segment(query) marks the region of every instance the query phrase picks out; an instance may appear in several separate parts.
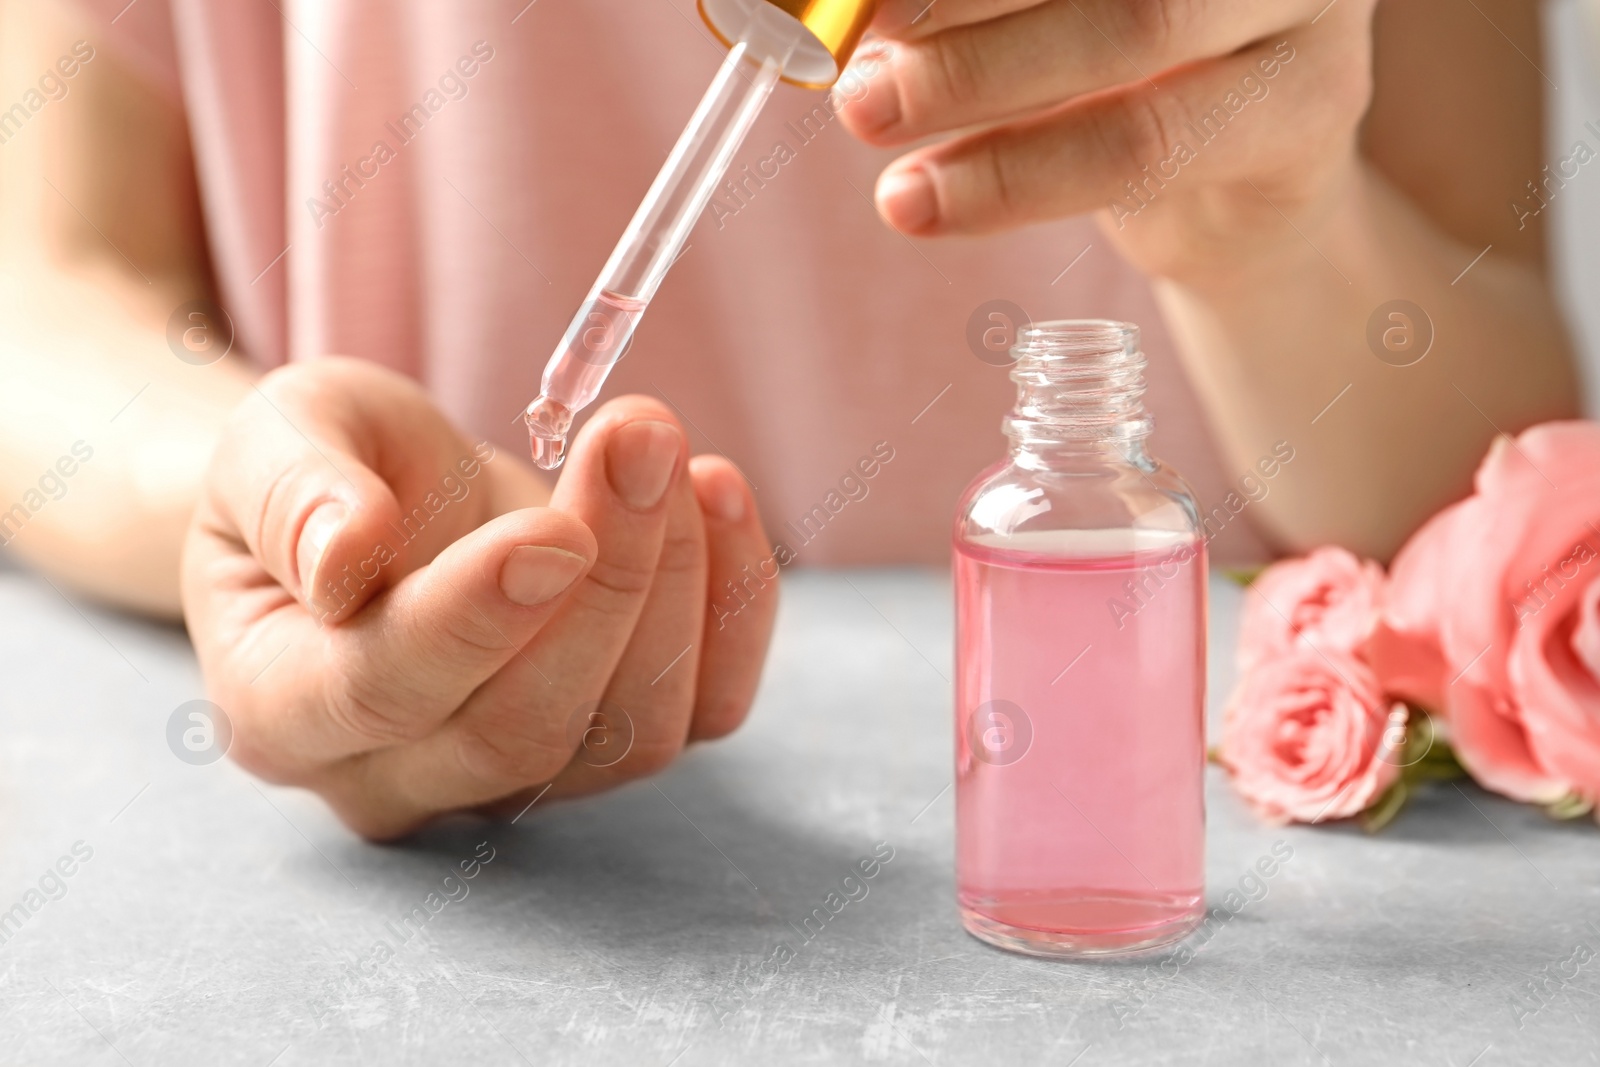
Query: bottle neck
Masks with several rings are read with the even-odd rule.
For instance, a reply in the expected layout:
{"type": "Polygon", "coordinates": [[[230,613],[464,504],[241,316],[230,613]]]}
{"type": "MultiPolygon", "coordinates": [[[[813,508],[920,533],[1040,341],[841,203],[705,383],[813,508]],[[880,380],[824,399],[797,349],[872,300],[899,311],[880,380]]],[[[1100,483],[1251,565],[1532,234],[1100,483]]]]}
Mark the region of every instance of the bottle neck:
{"type": "Polygon", "coordinates": [[[1022,328],[1012,352],[1016,359],[1009,376],[1018,386],[1017,402],[1002,424],[1017,465],[1042,470],[1113,459],[1144,467],[1150,464],[1143,445],[1153,426],[1142,402],[1146,361],[1140,349],[1138,328],[1130,324],[1106,320],[1076,320],[1033,323],[1022,328]]]}

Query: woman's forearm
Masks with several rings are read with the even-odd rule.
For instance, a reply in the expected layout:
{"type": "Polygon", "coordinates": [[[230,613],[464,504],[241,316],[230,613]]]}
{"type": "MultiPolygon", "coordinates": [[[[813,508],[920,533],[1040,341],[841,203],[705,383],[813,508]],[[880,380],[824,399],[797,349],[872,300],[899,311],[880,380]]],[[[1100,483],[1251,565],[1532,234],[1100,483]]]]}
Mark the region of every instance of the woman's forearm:
{"type": "Polygon", "coordinates": [[[1271,542],[1288,551],[1335,541],[1378,558],[1387,558],[1409,532],[1440,506],[1468,490],[1471,472],[1497,432],[1513,433],[1534,422],[1577,414],[1578,394],[1572,351],[1542,266],[1455,242],[1365,164],[1359,164],[1324,220],[1300,222],[1302,236],[1248,266],[1191,283],[1159,282],[1158,295],[1229,463],[1245,472],[1280,440],[1296,449],[1293,463],[1249,515],[1271,542]]]}
{"type": "Polygon", "coordinates": [[[115,279],[90,280],[40,267],[24,272],[11,263],[0,274],[0,443],[0,542],[7,553],[35,567],[62,585],[133,610],[175,618],[179,615],[178,563],[183,534],[198,495],[201,477],[225,415],[250,387],[250,374],[234,355],[203,367],[180,360],[170,348],[147,296],[130,304],[119,300],[115,279]]]}
{"type": "Polygon", "coordinates": [[[188,304],[209,294],[203,230],[187,133],[180,105],[123,63],[92,24],[74,6],[0,2],[0,74],[8,85],[33,83],[42,71],[71,71],[49,109],[7,140],[0,152],[0,546],[0,552],[35,566],[55,582],[137,611],[178,616],[178,557],[205,466],[225,415],[249,387],[251,376],[237,353],[206,364],[204,332],[178,336],[182,360],[167,336],[175,317],[185,329],[205,331],[207,324],[188,319],[188,304]]]}

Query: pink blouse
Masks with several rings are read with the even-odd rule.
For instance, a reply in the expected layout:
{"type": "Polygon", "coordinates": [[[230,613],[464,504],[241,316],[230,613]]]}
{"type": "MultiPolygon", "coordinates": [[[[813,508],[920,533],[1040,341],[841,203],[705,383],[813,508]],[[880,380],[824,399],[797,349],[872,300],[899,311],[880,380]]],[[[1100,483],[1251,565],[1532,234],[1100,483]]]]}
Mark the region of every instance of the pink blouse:
{"type": "MultiPolygon", "coordinates": [[[[527,447],[518,413],[536,393],[542,366],[722,58],[689,0],[142,0],[83,0],[90,43],[104,44],[181,100],[188,113],[217,279],[243,349],[264,367],[341,352],[373,360],[420,379],[463,430],[520,451],[527,447]]],[[[860,145],[833,118],[823,94],[781,85],[733,165],[755,177],[719,194],[654,303],[604,394],[653,393],[678,411],[696,451],[723,451],[748,474],[772,535],[791,544],[803,564],[943,563],[955,498],[976,472],[1003,454],[999,423],[1014,393],[1004,368],[979,360],[967,342],[969,320],[985,302],[1007,299],[1037,318],[1107,317],[1140,323],[1150,361],[1148,403],[1158,423],[1151,450],[1180,466],[1209,510],[1238,485],[1223,471],[1146,283],[1120,260],[1087,218],[1039,226],[999,237],[911,241],[883,226],[870,202],[875,176],[894,154],[860,145]],[[797,538],[795,528],[865,456],[893,455],[828,521],[797,538]]],[[[1241,517],[1213,542],[1214,558],[1251,558],[1261,551],[1241,517]]]]}

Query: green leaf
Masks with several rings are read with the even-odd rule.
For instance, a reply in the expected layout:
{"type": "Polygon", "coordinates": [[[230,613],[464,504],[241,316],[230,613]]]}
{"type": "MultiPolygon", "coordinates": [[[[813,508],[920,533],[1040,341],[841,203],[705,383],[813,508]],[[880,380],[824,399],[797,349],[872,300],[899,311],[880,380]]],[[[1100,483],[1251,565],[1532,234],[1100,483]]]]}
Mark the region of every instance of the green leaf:
{"type": "Polygon", "coordinates": [[[1266,568],[1265,564],[1251,567],[1233,568],[1220,568],[1222,574],[1241,587],[1248,587],[1255,581],[1266,568]]]}
{"type": "Polygon", "coordinates": [[[1389,824],[1399,814],[1409,797],[1409,789],[1403,777],[1394,783],[1373,805],[1360,814],[1359,819],[1362,829],[1369,833],[1377,833],[1389,824]]]}
{"type": "Polygon", "coordinates": [[[1569,820],[1583,817],[1593,811],[1595,806],[1593,802],[1582,797],[1575,793],[1569,793],[1567,796],[1545,807],[1545,813],[1556,820],[1569,820]]]}
{"type": "Polygon", "coordinates": [[[1462,778],[1467,774],[1449,744],[1444,741],[1433,720],[1423,709],[1410,704],[1411,727],[1408,731],[1406,743],[1399,760],[1403,777],[1411,786],[1424,781],[1442,781],[1462,778]]]}

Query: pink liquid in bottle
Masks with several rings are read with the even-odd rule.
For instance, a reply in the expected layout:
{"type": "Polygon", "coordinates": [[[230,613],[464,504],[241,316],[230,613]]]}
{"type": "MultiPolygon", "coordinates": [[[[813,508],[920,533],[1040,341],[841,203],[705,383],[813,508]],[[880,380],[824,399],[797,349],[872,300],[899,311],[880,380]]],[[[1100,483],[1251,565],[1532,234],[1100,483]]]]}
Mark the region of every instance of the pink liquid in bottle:
{"type": "Polygon", "coordinates": [[[1124,530],[1048,532],[991,546],[957,539],[955,557],[957,604],[957,890],[964,922],[973,934],[1003,947],[1041,955],[1086,956],[1132,953],[1176,941],[1190,930],[1204,913],[1204,657],[1206,561],[1203,544],[1183,534],[1124,530]]]}

